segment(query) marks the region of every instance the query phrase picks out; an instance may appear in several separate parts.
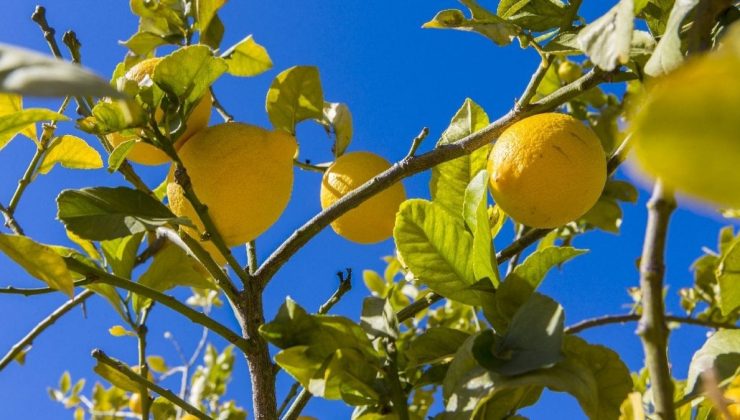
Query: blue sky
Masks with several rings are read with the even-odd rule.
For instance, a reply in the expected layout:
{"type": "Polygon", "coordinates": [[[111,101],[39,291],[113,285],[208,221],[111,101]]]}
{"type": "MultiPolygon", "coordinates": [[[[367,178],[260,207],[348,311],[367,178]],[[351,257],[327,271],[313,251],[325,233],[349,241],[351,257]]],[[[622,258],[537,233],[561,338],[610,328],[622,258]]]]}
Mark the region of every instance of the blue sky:
{"type": "MultiPolygon", "coordinates": [[[[419,27],[441,9],[458,6],[453,0],[384,2],[299,0],[231,1],[220,14],[227,28],[223,46],[228,47],[250,33],[269,50],[275,68],[253,79],[222,78],[214,88],[220,100],[240,121],[269,126],[264,109],[265,92],[276,73],[297,64],[319,66],[326,100],[347,102],[354,116],[354,140],[349,150],[369,150],[396,161],[406,154],[411,140],[425,125],[432,131],[422,150],[429,150],[467,96],[480,104],[493,120],[510,109],[537,64],[537,55],[514,44],[502,49],[480,36],[460,32],[423,30],[419,27]]],[[[45,388],[55,385],[64,370],[69,370],[73,378],[88,377],[88,392],[96,379],[90,351],[97,347],[128,362],[135,362],[135,340],[111,337],[106,329],[120,322],[108,305],[98,298],[89,302],[85,319],[80,309],[69,314],[35,342],[24,367],[13,364],[0,374],[0,396],[4,419],[64,419],[72,413],[48,398],[45,388]]],[[[645,220],[645,202],[650,192],[640,189],[640,203],[624,206],[625,217],[620,235],[593,232],[575,240],[575,246],[592,250],[548,276],[541,290],[564,304],[567,324],[592,316],[625,312],[626,288],[638,284],[636,261],[640,254],[645,220]]],[[[266,291],[266,317],[270,320],[287,294],[313,311],[335,290],[336,272],[350,266],[357,273],[353,289],[333,311],[358,320],[361,300],[367,293],[359,277],[363,269],[383,270],[381,257],[394,251],[391,240],[372,246],[349,243],[326,229],[285,265],[266,291]]],[[[70,0],[47,2],[48,18],[59,34],[74,28],[83,44],[83,62],[107,78],[126,51],[116,43],[136,31],[136,20],[128,11],[128,2],[70,0]]],[[[54,197],[64,188],[123,184],[122,178],[104,171],[86,172],[58,168],[29,186],[16,215],[28,234],[40,242],[61,243],[67,241],[62,227],[55,219],[54,197]]],[[[729,223],[710,211],[682,203],[671,222],[667,258],[668,310],[678,314],[676,290],[693,282],[689,267],[704,246],[715,247],[718,228],[729,223]]],[[[293,195],[283,218],[258,240],[258,256],[263,260],[290,232],[320,210],[318,195],[320,177],[315,173],[297,171],[293,195]]],[[[65,299],[60,294],[29,298],[2,295],[0,303],[0,353],[7,349],[65,299]]],[[[36,2],[19,0],[4,3],[0,41],[48,52],[38,27],[29,19],[36,2]]],[[[170,330],[185,349],[193,349],[201,330],[159,306],[150,319],[151,352],[175,360],[175,352],[161,334],[170,330]]],[[[0,152],[0,202],[6,204],[33,153],[32,143],[19,137],[0,152]]],[[[632,324],[588,331],[583,338],[615,348],[633,371],[642,365],[642,351],[632,324]]],[[[676,377],[684,377],[692,353],[702,345],[706,330],[685,326],[672,333],[670,355],[676,377]]],[[[524,412],[532,418],[584,418],[573,398],[566,395],[546,392],[538,405],[524,412]]],[[[320,126],[305,124],[298,131],[302,157],[321,162],[330,159],[330,143],[320,126]]],[[[0,255],[0,286],[36,287],[40,284],[0,255]]],[[[345,418],[352,410],[341,402],[326,402],[314,399],[303,413],[322,418],[345,418]]],[[[246,407],[251,404],[245,361],[238,359],[229,394],[246,407]]],[[[428,197],[428,172],[404,181],[409,197],[428,197]]],[[[157,186],[166,172],[166,167],[136,167],[150,185],[157,186]]],[[[612,5],[586,1],[584,13],[590,20],[612,5]]],[[[227,325],[238,328],[228,310],[217,310],[214,316],[227,325]]],[[[292,380],[279,376],[279,400],[285,393],[292,380]]],[[[56,101],[28,101],[35,106],[58,107],[56,101]]],[[[510,226],[496,244],[503,247],[512,235],[510,226]]],[[[72,124],[61,124],[59,134],[74,132],[72,124]]],[[[483,5],[495,8],[495,1],[481,1],[483,5]]],[[[225,344],[218,338],[213,339],[220,349],[225,344]]]]}

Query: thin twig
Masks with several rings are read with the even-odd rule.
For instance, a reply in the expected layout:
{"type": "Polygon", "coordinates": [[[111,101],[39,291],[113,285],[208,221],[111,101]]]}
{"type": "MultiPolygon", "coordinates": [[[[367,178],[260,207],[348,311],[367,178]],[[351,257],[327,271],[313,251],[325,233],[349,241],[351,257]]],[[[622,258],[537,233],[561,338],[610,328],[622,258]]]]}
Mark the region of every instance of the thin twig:
{"type": "Polygon", "coordinates": [[[415,156],[417,151],[424,139],[428,136],[429,132],[429,127],[423,127],[419,134],[412,140],[412,143],[409,151],[404,159],[409,159],[415,156]]]}
{"type": "Polygon", "coordinates": [[[661,180],[656,180],[652,196],[648,203],[648,218],[640,265],[640,286],[642,297],[642,313],[636,333],[640,336],[645,354],[645,364],[649,371],[656,418],[663,420],[675,420],[674,400],[674,386],[671,376],[667,352],[669,330],[666,323],[663,290],[663,281],[665,269],[664,256],[669,219],[676,205],[672,191],[664,186],[661,180]]]}
{"type": "MultiPolygon", "coordinates": [[[[641,318],[639,314],[624,314],[622,315],[608,315],[584,320],[565,328],[565,334],[576,334],[588,329],[596,327],[614,324],[620,324],[637,321],[641,318]]],[[[726,329],[740,329],[738,325],[699,319],[690,317],[683,317],[667,315],[665,319],[669,322],[707,327],[717,329],[723,328],[726,329]]]]}
{"type": "Polygon", "coordinates": [[[405,178],[428,169],[439,164],[467,154],[495,140],[503,130],[518,120],[528,116],[551,110],[604,81],[621,81],[633,79],[634,75],[615,72],[603,72],[597,69],[593,69],[576,81],[561,88],[544,98],[519,109],[512,110],[486,127],[454,143],[440,145],[430,152],[397,162],[390,168],[344,196],[329,207],[312,218],[290,235],[265,261],[255,275],[264,288],[278,270],[299,250],[311,239],[332,222],[345,213],[386,188],[405,178]]]}
{"type": "Polygon", "coordinates": [[[312,395],[308,390],[304,388],[299,394],[298,396],[288,409],[284,416],[280,419],[285,420],[296,420],[310,399],[312,395]]]}
{"type": "Polygon", "coordinates": [[[60,318],[76,306],[81,304],[88,298],[94,294],[91,290],[85,290],[63,304],[43,320],[36,325],[29,333],[14,345],[13,345],[9,351],[0,361],[0,372],[25,349],[33,343],[34,339],[52,325],[60,318]]]}
{"type": "MultiPolygon", "coordinates": [[[[288,406],[293,399],[298,393],[301,388],[300,382],[296,381],[292,385],[278,409],[278,417],[282,416],[288,406]]],[[[305,393],[309,396],[305,399],[310,400],[311,394],[307,392],[305,393]]]]}
{"type": "Polygon", "coordinates": [[[246,244],[246,248],[248,260],[248,266],[249,274],[252,276],[258,267],[258,259],[257,254],[256,243],[253,239],[246,244]]]}
{"type": "MultiPolygon", "coordinates": [[[[17,288],[12,286],[8,286],[4,288],[0,288],[0,294],[9,294],[22,295],[26,297],[59,292],[59,290],[54,288],[47,287],[41,288],[17,288]]],[[[88,285],[94,281],[87,279],[82,279],[74,281],[73,286],[78,287],[88,285]]]]}
{"type": "Polygon", "coordinates": [[[322,166],[310,164],[308,160],[302,162],[295,158],[293,162],[296,167],[297,167],[303,170],[308,171],[320,173],[325,173],[329,166],[322,166]]]}
{"type": "MultiPolygon", "coordinates": [[[[537,69],[533,74],[520,99],[516,103],[516,108],[521,108],[529,104],[532,98],[534,97],[541,82],[544,78],[552,63],[555,57],[550,54],[541,54],[541,60],[537,69]]],[[[534,41],[531,41],[535,46],[534,41]]]]}
{"type": "Polygon", "coordinates": [[[112,368],[143,387],[152,390],[174,404],[196,417],[203,420],[212,420],[212,418],[199,410],[170,391],[152,382],[145,376],[138,374],[129,368],[127,365],[120,361],[112,358],[107,355],[101,349],[94,349],[92,355],[97,361],[106,365],[112,368]]]}
{"type": "Polygon", "coordinates": [[[6,207],[0,204],[0,212],[3,216],[5,221],[4,225],[8,228],[14,233],[18,235],[24,235],[24,232],[14,217],[14,215],[9,212],[6,207]]]}
{"type": "Polygon", "coordinates": [[[234,121],[233,115],[228,112],[219,101],[216,96],[212,86],[209,89],[211,96],[213,106],[217,111],[224,121],[225,123],[229,123],[234,121]]]}
{"type": "Polygon", "coordinates": [[[159,303],[179,313],[194,322],[210,329],[224,338],[229,342],[246,352],[249,348],[248,342],[230,329],[204,314],[191,308],[172,297],[138,283],[111,274],[94,267],[89,266],[72,258],[65,258],[65,262],[70,269],[84,275],[90,279],[135,293],[159,303]]]}
{"type": "Polygon", "coordinates": [[[61,59],[63,57],[55,38],[55,29],[50,26],[46,18],[46,11],[45,7],[37,5],[31,17],[32,20],[38,24],[43,33],[44,38],[49,46],[54,56],[61,59]]]}
{"type": "Polygon", "coordinates": [[[215,280],[220,289],[225,293],[227,297],[232,303],[238,301],[238,291],[229,277],[215,261],[208,251],[206,251],[198,240],[183,232],[180,237],[215,280]]]}

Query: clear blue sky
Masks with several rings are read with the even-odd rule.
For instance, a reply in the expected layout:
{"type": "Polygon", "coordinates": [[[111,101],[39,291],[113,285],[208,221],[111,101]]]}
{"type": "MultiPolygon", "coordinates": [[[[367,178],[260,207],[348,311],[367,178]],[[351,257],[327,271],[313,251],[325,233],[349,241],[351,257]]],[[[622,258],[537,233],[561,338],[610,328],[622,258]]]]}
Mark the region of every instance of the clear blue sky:
{"type": "MultiPolygon", "coordinates": [[[[228,47],[250,33],[269,50],[275,68],[253,79],[222,78],[215,88],[221,102],[241,121],[268,126],[264,105],[265,92],[275,74],[298,63],[319,66],[326,99],[348,103],[354,116],[355,138],[349,150],[371,150],[393,161],[402,158],[421,127],[428,126],[432,133],[421,149],[428,150],[467,96],[482,105],[492,119],[508,111],[538,62],[535,53],[513,45],[503,49],[474,34],[419,29],[440,9],[459,6],[454,0],[377,2],[311,0],[295,1],[231,1],[220,13],[227,29],[223,45],[228,47]]],[[[49,399],[45,388],[55,385],[64,370],[69,370],[73,378],[88,377],[87,391],[96,380],[90,351],[97,347],[130,363],[135,361],[135,340],[111,337],[106,330],[120,321],[107,304],[96,298],[88,303],[86,320],[79,309],[66,316],[35,342],[24,367],[13,364],[0,374],[0,400],[4,419],[63,419],[73,414],[49,399]]],[[[641,187],[639,204],[626,206],[622,234],[590,233],[574,241],[576,246],[593,250],[548,276],[541,291],[558,299],[565,307],[567,324],[600,314],[623,313],[629,299],[624,289],[637,284],[636,260],[640,253],[648,192],[641,187]]],[[[267,319],[271,319],[286,294],[313,311],[332,293],[336,285],[336,272],[350,266],[357,274],[353,289],[333,311],[359,320],[360,302],[367,293],[359,277],[363,269],[383,270],[382,256],[393,252],[392,240],[371,247],[348,243],[327,229],[297,254],[269,286],[266,297],[267,319]]],[[[83,44],[83,62],[107,78],[126,50],[116,43],[136,31],[136,22],[125,1],[47,1],[48,18],[59,34],[74,28],[83,44]]],[[[61,189],[124,183],[118,175],[108,176],[104,170],[85,172],[57,168],[30,185],[16,215],[30,237],[49,244],[67,241],[62,227],[55,219],[55,197],[61,189]]],[[[708,210],[690,211],[683,201],[671,222],[668,250],[668,310],[679,313],[676,291],[692,282],[689,266],[704,246],[715,247],[718,227],[730,223],[708,210]]],[[[319,210],[319,174],[297,171],[293,197],[282,219],[258,240],[259,258],[264,259],[288,234],[319,210]]],[[[0,353],[5,351],[65,299],[60,294],[29,298],[2,295],[0,299],[0,353]]],[[[29,18],[36,3],[30,0],[4,1],[0,41],[48,52],[39,30],[29,18]]],[[[159,306],[150,318],[151,352],[176,360],[171,345],[159,337],[170,330],[186,349],[193,349],[201,330],[159,306]]],[[[0,203],[8,201],[33,152],[33,144],[20,137],[0,152],[0,203]]],[[[605,344],[617,350],[631,369],[642,367],[642,351],[632,324],[592,330],[583,336],[591,342],[605,344]]],[[[685,377],[691,354],[703,344],[704,329],[684,326],[671,335],[671,359],[676,377],[685,377]]],[[[533,419],[584,418],[574,400],[567,395],[546,392],[538,405],[524,412],[533,419]]],[[[298,131],[302,157],[321,162],[330,158],[329,142],[320,127],[304,125],[298,131]]],[[[36,287],[40,284],[0,255],[0,286],[36,287]]],[[[352,410],[341,402],[325,402],[314,398],[304,413],[322,418],[347,418],[352,410]]],[[[248,409],[251,402],[245,362],[238,358],[229,393],[248,409]]],[[[404,181],[409,197],[428,197],[428,173],[404,181]]],[[[163,178],[167,167],[140,167],[136,168],[153,187],[163,178]]],[[[591,20],[612,5],[588,0],[583,13],[591,20]]],[[[228,310],[218,310],[214,315],[224,324],[238,328],[228,310]]],[[[279,399],[285,394],[291,379],[279,376],[279,399]]],[[[511,228],[507,227],[499,247],[509,241],[511,228]]],[[[56,102],[29,101],[32,105],[57,106],[56,102]]],[[[59,133],[74,131],[72,124],[62,124],[59,133]]],[[[495,9],[495,1],[481,1],[485,5],[495,9]]],[[[225,342],[215,337],[214,342],[221,348],[225,342]]]]}

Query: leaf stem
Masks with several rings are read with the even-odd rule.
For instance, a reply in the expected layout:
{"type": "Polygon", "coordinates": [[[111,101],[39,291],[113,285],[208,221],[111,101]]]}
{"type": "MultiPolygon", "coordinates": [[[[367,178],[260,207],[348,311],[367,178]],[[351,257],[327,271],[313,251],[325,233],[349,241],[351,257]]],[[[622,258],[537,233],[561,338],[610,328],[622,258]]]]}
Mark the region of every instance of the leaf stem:
{"type": "Polygon", "coordinates": [[[665,269],[664,258],[669,219],[676,205],[672,191],[663,184],[661,180],[656,180],[652,196],[648,203],[648,218],[642,255],[640,262],[640,287],[642,295],[642,315],[639,321],[637,332],[641,339],[645,355],[645,363],[650,374],[653,399],[657,418],[664,420],[672,420],[676,419],[673,401],[674,391],[667,354],[668,338],[669,332],[666,323],[663,293],[663,281],[665,269]]]}
{"type": "Polygon", "coordinates": [[[138,374],[130,369],[122,362],[112,358],[99,349],[94,349],[91,356],[98,361],[114,369],[125,376],[129,379],[141,385],[143,389],[150,389],[197,418],[204,420],[212,420],[212,418],[185,401],[172,392],[148,380],[146,376],[138,374]]]}
{"type": "Polygon", "coordinates": [[[410,149],[405,158],[405,159],[409,159],[415,156],[417,151],[424,139],[428,136],[429,132],[429,127],[423,127],[419,134],[413,139],[410,149]]]}
{"type": "Polygon", "coordinates": [[[219,101],[216,96],[212,86],[209,89],[211,95],[212,101],[212,105],[223,119],[225,123],[229,123],[234,121],[233,115],[228,112],[219,101]]]}
{"type": "Polygon", "coordinates": [[[327,167],[315,165],[308,163],[308,159],[304,162],[299,161],[298,159],[294,159],[293,163],[297,167],[303,170],[320,173],[324,174],[323,173],[329,168],[327,167]]]}
{"type": "Polygon", "coordinates": [[[78,305],[82,304],[85,300],[94,294],[91,290],[85,290],[66,302],[50,314],[43,320],[36,325],[29,333],[14,345],[11,348],[5,356],[0,361],[0,372],[25,349],[32,344],[35,338],[37,337],[60,318],[78,305]]]}

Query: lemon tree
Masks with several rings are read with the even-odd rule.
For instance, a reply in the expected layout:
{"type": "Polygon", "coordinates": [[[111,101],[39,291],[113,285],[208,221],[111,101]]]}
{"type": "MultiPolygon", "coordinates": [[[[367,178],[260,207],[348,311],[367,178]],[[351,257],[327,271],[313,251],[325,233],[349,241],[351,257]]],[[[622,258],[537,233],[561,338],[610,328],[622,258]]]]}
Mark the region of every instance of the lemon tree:
{"type": "MultiPolygon", "coordinates": [[[[31,296],[59,293],[66,301],[9,349],[0,360],[0,372],[16,362],[31,370],[38,364],[32,342],[72,310],[94,298],[106,302],[117,322],[105,328],[120,343],[113,357],[100,348],[92,350],[94,385],[65,371],[48,394],[78,418],[210,419],[300,419],[311,397],[339,401],[353,408],[352,419],[521,419],[546,391],[568,393],[590,420],[736,418],[740,404],[740,235],[732,226],[721,229],[716,249],[706,248],[691,266],[695,281],[677,292],[682,314],[667,314],[664,300],[677,298],[664,281],[666,244],[676,193],[707,203],[730,219],[740,215],[737,163],[740,158],[739,117],[740,10],[732,1],[618,1],[596,19],[584,19],[580,1],[504,0],[485,5],[463,0],[461,9],[444,8],[422,25],[426,29],[454,29],[484,36],[493,47],[517,43],[541,61],[509,111],[494,119],[473,99],[465,99],[444,130],[432,124],[410,142],[407,155],[388,161],[381,150],[355,151],[353,116],[348,103],[330,101],[335,85],[323,85],[319,67],[281,63],[271,82],[262,75],[274,66],[267,49],[248,34],[232,45],[224,45],[226,0],[129,1],[138,30],[122,43],[128,50],[111,74],[101,77],[79,65],[81,44],[72,31],[62,41],[74,63],[0,43],[0,151],[19,135],[33,140],[33,154],[23,174],[3,173],[3,181],[17,185],[9,201],[0,200],[5,227],[0,234],[0,252],[43,286],[32,290],[8,285],[1,293],[31,296]],[[545,293],[548,273],[589,252],[613,252],[596,243],[592,249],[580,248],[580,236],[597,230],[619,234],[624,204],[637,202],[637,189],[619,168],[633,148],[640,184],[653,186],[639,266],[629,312],[566,323],[566,307],[545,293]],[[356,317],[329,313],[357,281],[357,272],[339,271],[339,288],[314,312],[290,296],[302,279],[270,283],[301,249],[329,227],[344,240],[343,245],[359,252],[378,242],[395,248],[383,272],[362,271],[367,294],[356,317]],[[37,180],[70,170],[99,170],[107,160],[107,172],[90,172],[90,187],[65,189],[49,200],[68,240],[39,243],[32,220],[19,220],[17,210],[37,180]],[[643,367],[632,373],[616,350],[588,340],[583,330],[635,321],[645,358],[643,367]],[[684,373],[668,356],[671,333],[681,323],[708,329],[684,373]],[[201,339],[186,347],[149,317],[158,310],[179,314],[182,328],[198,328],[201,339]],[[229,111],[215,96],[225,82],[264,89],[264,103],[251,97],[229,111]],[[429,189],[407,195],[402,180],[421,173],[429,175],[429,189]],[[27,107],[23,100],[30,96],[62,97],[57,110],[27,107]],[[146,165],[168,164],[154,185],[133,162],[146,165]],[[249,376],[250,394],[228,390],[234,375],[249,376]],[[161,337],[175,345],[177,358],[155,354],[161,337]],[[279,244],[267,233],[277,224],[293,231],[279,244]],[[320,207],[321,211],[301,222],[299,212],[320,207]],[[261,262],[257,243],[273,248],[261,262]],[[210,124],[214,107],[223,121],[210,124]],[[285,295],[279,308],[268,297],[285,295]],[[297,173],[311,180],[294,186],[297,173]],[[314,152],[327,161],[311,162],[314,152]],[[224,81],[226,76],[254,79],[224,81]]],[[[42,6],[32,14],[56,56],[61,46],[42,6]]],[[[315,246],[331,256],[332,248],[315,246]]]]}

